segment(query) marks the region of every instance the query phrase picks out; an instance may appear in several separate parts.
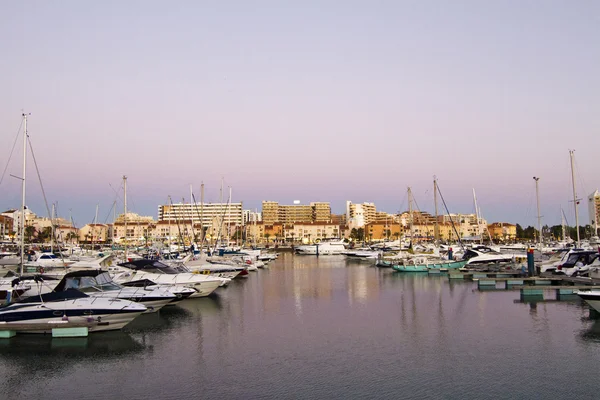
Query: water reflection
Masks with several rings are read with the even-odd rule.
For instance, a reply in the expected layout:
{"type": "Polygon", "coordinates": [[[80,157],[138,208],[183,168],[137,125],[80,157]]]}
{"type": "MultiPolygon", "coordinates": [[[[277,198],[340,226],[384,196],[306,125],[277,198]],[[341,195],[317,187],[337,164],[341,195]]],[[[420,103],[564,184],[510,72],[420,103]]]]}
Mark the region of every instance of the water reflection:
{"type": "Polygon", "coordinates": [[[581,331],[579,335],[580,339],[596,343],[600,343],[600,320],[594,320],[589,326],[589,327],[581,331]]]}
{"type": "MultiPolygon", "coordinates": [[[[35,398],[49,387],[65,398],[81,397],[76,389],[69,391],[71,386],[84,386],[93,376],[94,388],[86,388],[86,398],[242,398],[395,398],[399,392],[406,398],[457,398],[472,399],[488,397],[520,398],[545,397],[569,398],[571,391],[553,393],[557,384],[547,379],[551,371],[560,370],[567,380],[577,378],[579,366],[590,369],[596,364],[600,343],[600,324],[590,321],[582,302],[534,301],[514,301],[519,294],[513,291],[477,291],[473,282],[449,280],[447,276],[396,273],[357,262],[347,263],[343,257],[304,257],[283,254],[268,269],[253,272],[248,279],[233,281],[214,298],[190,299],[156,314],[144,315],[122,332],[92,334],[89,338],[58,343],[48,337],[24,336],[0,342],[0,389],[20,397],[35,398]],[[529,385],[514,385],[526,381],[529,385]]],[[[590,398],[596,387],[578,384],[576,398],[590,398]]]]}
{"type": "Polygon", "coordinates": [[[0,389],[12,388],[13,394],[18,394],[19,388],[25,388],[34,381],[43,381],[50,378],[56,379],[68,375],[79,367],[82,362],[92,361],[96,363],[112,362],[131,358],[133,356],[153,351],[153,346],[144,344],[129,334],[119,331],[113,332],[98,332],[82,338],[53,338],[49,335],[25,334],[16,336],[10,339],[0,340],[0,356],[1,362],[0,373],[3,377],[0,389]]]}

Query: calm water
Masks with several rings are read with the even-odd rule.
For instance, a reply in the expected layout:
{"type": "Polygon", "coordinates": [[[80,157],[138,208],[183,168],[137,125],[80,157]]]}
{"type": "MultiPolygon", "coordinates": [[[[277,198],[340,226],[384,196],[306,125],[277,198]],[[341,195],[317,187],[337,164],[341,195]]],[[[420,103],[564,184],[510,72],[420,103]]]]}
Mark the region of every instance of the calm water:
{"type": "Polygon", "coordinates": [[[447,277],[403,274],[345,262],[343,258],[283,255],[267,269],[252,273],[249,279],[235,281],[213,298],[191,300],[155,315],[144,315],[122,332],[94,333],[89,338],[57,339],[33,335],[0,340],[0,398],[5,399],[46,399],[67,398],[90,399],[119,398],[126,399],[253,398],[416,398],[478,399],[483,398],[597,398],[598,386],[595,380],[600,358],[600,322],[590,321],[588,309],[579,302],[520,303],[518,292],[478,292],[473,282],[449,282],[447,277]]]}

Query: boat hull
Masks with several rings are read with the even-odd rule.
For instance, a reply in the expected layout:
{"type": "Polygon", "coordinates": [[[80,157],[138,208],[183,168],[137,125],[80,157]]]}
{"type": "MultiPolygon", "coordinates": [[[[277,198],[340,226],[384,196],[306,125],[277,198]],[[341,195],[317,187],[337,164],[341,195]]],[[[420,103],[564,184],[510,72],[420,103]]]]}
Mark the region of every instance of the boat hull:
{"type": "Polygon", "coordinates": [[[457,269],[461,268],[465,266],[467,262],[465,261],[451,261],[449,262],[435,263],[427,264],[405,265],[395,265],[391,267],[396,271],[401,272],[426,272],[431,269],[457,269]]]}

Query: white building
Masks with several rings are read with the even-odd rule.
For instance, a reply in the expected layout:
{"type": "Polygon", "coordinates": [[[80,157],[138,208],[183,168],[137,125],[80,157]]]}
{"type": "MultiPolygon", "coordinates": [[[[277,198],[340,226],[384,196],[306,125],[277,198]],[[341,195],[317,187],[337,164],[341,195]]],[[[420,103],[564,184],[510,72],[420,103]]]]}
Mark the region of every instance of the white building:
{"type": "Polygon", "coordinates": [[[370,203],[354,204],[350,201],[347,201],[346,206],[346,218],[348,225],[350,229],[355,228],[360,228],[376,220],[376,207],[374,203],[370,203]]]}
{"type": "Polygon", "coordinates": [[[262,214],[258,212],[254,212],[250,210],[243,210],[243,217],[244,225],[246,225],[249,223],[257,222],[261,222],[262,220],[262,214]]]}
{"type": "Polygon", "coordinates": [[[199,203],[179,203],[167,205],[160,205],[158,208],[158,221],[170,221],[174,223],[178,221],[191,221],[194,223],[201,223],[204,228],[212,228],[212,223],[217,219],[224,224],[229,226],[233,225],[242,226],[244,222],[243,209],[242,202],[239,203],[206,203],[202,205],[199,203]]]}

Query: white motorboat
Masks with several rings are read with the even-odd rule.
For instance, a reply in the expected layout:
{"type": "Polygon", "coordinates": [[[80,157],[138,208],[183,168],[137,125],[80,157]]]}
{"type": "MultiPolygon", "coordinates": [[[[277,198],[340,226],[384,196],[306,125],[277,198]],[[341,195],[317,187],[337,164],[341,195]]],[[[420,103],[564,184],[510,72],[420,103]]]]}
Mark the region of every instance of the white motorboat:
{"type": "Polygon", "coordinates": [[[147,279],[127,282],[122,284],[122,286],[127,287],[132,287],[150,289],[160,289],[167,290],[175,295],[177,298],[164,306],[171,306],[175,305],[181,301],[188,298],[193,294],[196,293],[196,290],[190,287],[182,285],[159,285],[147,279]]]}
{"type": "Polygon", "coordinates": [[[147,310],[143,304],[120,299],[91,297],[77,290],[71,289],[64,292],[54,292],[31,297],[15,302],[0,306],[0,330],[11,330],[18,326],[18,331],[28,333],[47,333],[67,322],[92,324],[88,327],[88,331],[101,331],[121,329],[135,318],[147,310]],[[32,330],[22,327],[27,324],[31,324],[32,330]],[[46,323],[49,329],[39,327],[46,323]]]}
{"type": "Polygon", "coordinates": [[[115,282],[122,284],[133,281],[147,279],[160,285],[182,285],[191,287],[197,291],[191,297],[202,297],[210,295],[213,292],[222,284],[223,279],[219,278],[215,278],[200,274],[195,274],[191,272],[182,272],[181,267],[175,267],[169,266],[156,260],[139,259],[126,262],[108,268],[109,273],[115,282]]]}
{"type": "Polygon", "coordinates": [[[374,250],[367,248],[360,248],[358,249],[347,250],[343,252],[347,259],[374,262],[382,257],[382,251],[374,250]]]}
{"type": "Polygon", "coordinates": [[[466,250],[462,260],[467,260],[467,265],[480,264],[485,264],[500,263],[511,262],[515,260],[515,255],[511,254],[504,254],[485,246],[480,246],[469,249],[466,250]]]}
{"type": "Polygon", "coordinates": [[[345,251],[345,247],[343,241],[325,241],[309,245],[302,245],[295,248],[295,253],[301,255],[341,255],[345,251]]]}
{"type": "Polygon", "coordinates": [[[582,299],[586,301],[589,305],[591,307],[598,312],[600,312],[600,291],[588,290],[580,290],[575,293],[582,299]]]}
{"type": "Polygon", "coordinates": [[[77,289],[93,297],[115,298],[137,302],[142,304],[147,307],[147,313],[155,312],[178,298],[171,292],[163,288],[153,287],[126,287],[118,284],[113,281],[108,273],[100,270],[81,270],[66,274],[63,278],[53,290],[59,292],[71,289],[77,289]]]}

